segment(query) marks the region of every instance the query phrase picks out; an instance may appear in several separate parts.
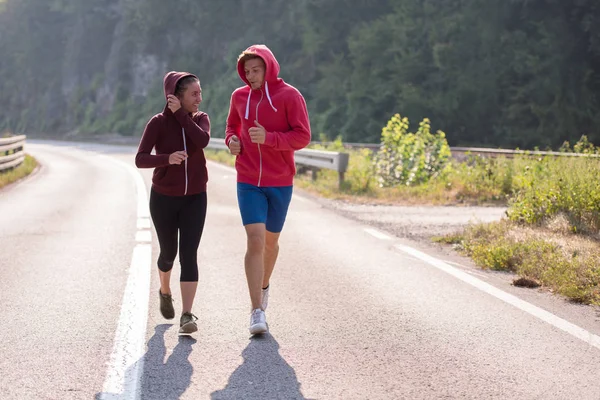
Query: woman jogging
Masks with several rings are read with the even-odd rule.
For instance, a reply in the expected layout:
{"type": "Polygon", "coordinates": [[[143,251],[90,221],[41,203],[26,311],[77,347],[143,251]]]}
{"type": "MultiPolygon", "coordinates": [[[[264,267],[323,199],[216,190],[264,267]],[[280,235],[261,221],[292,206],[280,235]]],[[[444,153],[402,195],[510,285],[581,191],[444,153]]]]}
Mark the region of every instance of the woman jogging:
{"type": "Polygon", "coordinates": [[[157,261],[160,279],[159,297],[161,314],[167,319],[174,319],[175,313],[170,286],[170,276],[178,249],[181,269],[180,284],[182,299],[182,310],[179,333],[189,334],[198,330],[196,322],[197,317],[191,312],[198,282],[197,252],[205,222],[207,203],[206,187],[208,176],[203,149],[208,145],[210,137],[210,121],[206,113],[197,110],[203,98],[199,80],[194,74],[171,71],[164,76],[164,92],[167,103],[162,113],[155,115],[147,124],[140,142],[135,161],[138,168],[154,168],[150,198],[150,212],[160,247],[160,253],[157,261]],[[150,154],[154,148],[156,154],[150,154]]]}

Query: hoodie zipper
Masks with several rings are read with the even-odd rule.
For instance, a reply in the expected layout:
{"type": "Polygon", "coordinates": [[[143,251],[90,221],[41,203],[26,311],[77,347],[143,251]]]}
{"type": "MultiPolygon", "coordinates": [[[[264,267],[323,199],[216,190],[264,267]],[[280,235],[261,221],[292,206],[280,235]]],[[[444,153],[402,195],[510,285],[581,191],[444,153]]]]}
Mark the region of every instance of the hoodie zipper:
{"type": "MultiPolygon", "coordinates": [[[[262,176],[262,172],[263,168],[262,163],[262,155],[261,148],[260,144],[258,144],[259,158],[259,173],[258,186],[260,187],[262,176]]],[[[261,97],[256,107],[256,121],[258,121],[258,112],[259,106],[263,99],[264,93],[262,89],[260,89],[261,91],[261,97]]]]}
{"type": "MultiPolygon", "coordinates": [[[[188,187],[188,161],[187,156],[184,161],[185,179],[185,186],[184,195],[187,195],[188,187]]],[[[187,150],[184,127],[183,129],[182,127],[182,135],[185,153],[187,154],[187,150]]]]}

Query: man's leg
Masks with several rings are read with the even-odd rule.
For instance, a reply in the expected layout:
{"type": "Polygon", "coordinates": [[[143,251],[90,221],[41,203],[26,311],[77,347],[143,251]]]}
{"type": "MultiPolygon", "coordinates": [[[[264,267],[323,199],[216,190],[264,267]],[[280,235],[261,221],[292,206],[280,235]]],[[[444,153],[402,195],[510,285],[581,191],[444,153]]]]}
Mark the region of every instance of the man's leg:
{"type": "Polygon", "coordinates": [[[261,308],[262,294],[261,292],[263,279],[265,271],[264,267],[265,245],[265,237],[266,231],[265,224],[260,223],[246,225],[245,228],[247,235],[247,249],[245,257],[245,269],[250,296],[253,310],[261,308]]]}
{"type": "Polygon", "coordinates": [[[264,254],[268,203],[267,198],[263,190],[255,186],[242,183],[238,183],[237,190],[238,202],[243,224],[245,228],[247,236],[247,248],[244,261],[247,280],[252,307],[252,310],[260,309],[262,296],[261,292],[264,273],[264,254]]]}
{"type": "Polygon", "coordinates": [[[273,272],[278,255],[279,251],[279,246],[278,242],[280,234],[280,232],[276,233],[266,231],[265,241],[264,260],[264,274],[262,282],[262,288],[264,289],[269,286],[270,278],[273,272]]]}
{"type": "Polygon", "coordinates": [[[269,284],[271,276],[273,272],[279,251],[279,246],[278,241],[283,228],[291,200],[293,189],[292,185],[287,187],[274,187],[266,189],[268,201],[268,207],[266,227],[265,249],[264,260],[264,272],[262,288],[267,288],[269,284]]]}

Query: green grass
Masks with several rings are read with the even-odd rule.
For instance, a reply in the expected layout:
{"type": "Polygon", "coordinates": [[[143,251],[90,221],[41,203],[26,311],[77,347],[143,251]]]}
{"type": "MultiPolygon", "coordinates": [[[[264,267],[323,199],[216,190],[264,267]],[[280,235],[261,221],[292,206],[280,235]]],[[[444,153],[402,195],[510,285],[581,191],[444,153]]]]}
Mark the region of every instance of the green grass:
{"type": "Polygon", "coordinates": [[[26,154],[24,162],[18,167],[6,172],[0,172],[0,189],[27,176],[34,171],[38,164],[36,160],[31,156],[26,154]]]}
{"type": "Polygon", "coordinates": [[[329,198],[342,199],[352,199],[359,202],[398,204],[466,205],[506,205],[513,188],[514,174],[515,169],[525,169],[525,160],[515,160],[503,158],[489,159],[474,156],[465,162],[451,161],[445,169],[426,183],[414,186],[402,185],[391,187],[380,187],[373,166],[372,153],[368,150],[344,150],[350,153],[350,160],[344,183],[339,187],[337,171],[319,170],[317,180],[312,180],[311,174],[298,174],[296,181],[297,185],[309,191],[329,198]]]}
{"type": "Polygon", "coordinates": [[[204,152],[206,159],[210,160],[233,167],[235,164],[235,157],[231,155],[228,151],[211,149],[204,149],[204,152]]]}
{"type": "Polygon", "coordinates": [[[574,234],[564,230],[565,225],[558,221],[557,225],[564,229],[559,229],[550,222],[543,226],[533,228],[507,220],[495,223],[470,226],[461,233],[435,239],[436,241],[454,245],[457,250],[470,257],[482,268],[503,271],[510,271],[527,280],[537,282],[553,292],[563,295],[572,300],[579,303],[600,305],[600,243],[592,238],[574,234]]]}

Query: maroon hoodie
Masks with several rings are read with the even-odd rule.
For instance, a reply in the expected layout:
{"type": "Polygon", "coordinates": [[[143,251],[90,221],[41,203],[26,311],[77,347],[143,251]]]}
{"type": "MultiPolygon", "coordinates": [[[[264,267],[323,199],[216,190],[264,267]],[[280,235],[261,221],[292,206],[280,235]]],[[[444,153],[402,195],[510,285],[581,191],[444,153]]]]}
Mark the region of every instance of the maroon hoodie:
{"type": "MultiPolygon", "coordinates": [[[[203,112],[187,113],[181,108],[174,113],[165,105],[163,112],[154,116],[147,124],[140,142],[135,160],[136,166],[140,168],[155,168],[152,180],[152,188],[157,192],[165,195],[178,196],[197,194],[206,191],[208,176],[203,149],[208,145],[210,137],[210,123],[208,115],[203,112]],[[169,164],[169,155],[177,151],[186,151],[188,155],[187,159],[179,165],[175,164],[169,164]],[[156,154],[150,154],[154,148],[156,154]]],[[[196,76],[190,73],[171,71],[164,76],[164,90],[165,98],[169,95],[173,95],[178,81],[187,76],[196,76]]]]}

